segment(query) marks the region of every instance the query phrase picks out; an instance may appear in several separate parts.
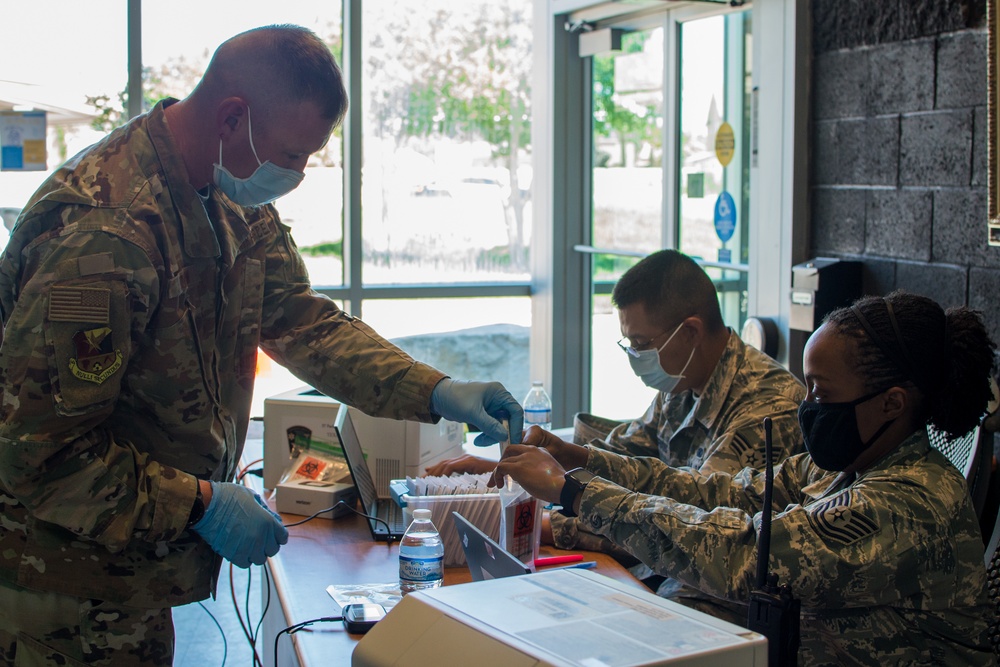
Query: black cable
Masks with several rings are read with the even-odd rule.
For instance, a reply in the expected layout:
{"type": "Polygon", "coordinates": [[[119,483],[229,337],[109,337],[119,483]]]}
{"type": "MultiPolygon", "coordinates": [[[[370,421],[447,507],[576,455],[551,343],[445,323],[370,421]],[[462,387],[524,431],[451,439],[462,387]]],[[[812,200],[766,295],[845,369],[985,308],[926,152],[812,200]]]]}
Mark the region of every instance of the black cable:
{"type": "Polygon", "coordinates": [[[375,516],[368,515],[352,507],[344,501],[340,500],[333,506],[317,512],[299,521],[283,524],[285,528],[301,525],[316,518],[320,515],[334,510],[342,505],[352,512],[362,517],[379,522],[385,526],[387,531],[390,531],[390,525],[384,520],[375,516]]]}
{"type": "Polygon", "coordinates": [[[250,601],[252,585],[252,575],[253,567],[246,568],[247,574],[246,590],[244,604],[244,616],[246,620],[246,625],[248,632],[248,640],[251,646],[253,657],[253,663],[255,667],[261,662],[256,652],[256,644],[257,638],[256,629],[252,629],[251,624],[250,605],[250,601]]]}
{"type": "Polygon", "coordinates": [[[271,599],[269,571],[265,565],[263,568],[264,576],[264,584],[266,593],[265,595],[264,602],[261,614],[261,624],[269,609],[271,599]]]}
{"type": "Polygon", "coordinates": [[[224,667],[228,656],[228,644],[224,629],[221,626],[217,619],[203,603],[199,601],[198,604],[208,615],[219,630],[223,643],[223,652],[222,667],[224,667]]]}
{"type": "Polygon", "coordinates": [[[274,664],[278,666],[278,655],[279,641],[282,634],[287,633],[290,635],[312,624],[322,622],[334,622],[343,620],[343,616],[337,616],[335,617],[325,617],[308,620],[285,628],[278,632],[275,637],[274,650],[274,664]]]}
{"type": "MultiPolygon", "coordinates": [[[[254,649],[254,655],[257,659],[256,647],[256,643],[260,635],[260,632],[264,617],[263,613],[262,613],[252,633],[253,639],[252,641],[254,649]]],[[[250,590],[248,585],[247,596],[247,606],[246,610],[248,627],[250,623],[249,595],[250,590]]],[[[268,567],[264,564],[261,569],[266,573],[268,567]]]]}

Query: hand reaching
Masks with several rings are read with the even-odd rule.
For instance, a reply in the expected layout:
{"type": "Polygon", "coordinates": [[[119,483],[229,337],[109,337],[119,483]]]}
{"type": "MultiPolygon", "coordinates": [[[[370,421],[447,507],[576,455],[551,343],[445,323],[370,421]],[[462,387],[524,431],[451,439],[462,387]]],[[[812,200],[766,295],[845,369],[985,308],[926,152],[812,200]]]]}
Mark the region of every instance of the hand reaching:
{"type": "Polygon", "coordinates": [[[431,396],[431,411],[448,420],[473,424],[483,431],[475,440],[476,446],[485,446],[509,439],[512,443],[520,442],[523,425],[523,411],[520,405],[499,382],[479,382],[457,381],[445,378],[436,385],[431,396]],[[509,420],[509,434],[500,421],[504,419],[509,420]]]}

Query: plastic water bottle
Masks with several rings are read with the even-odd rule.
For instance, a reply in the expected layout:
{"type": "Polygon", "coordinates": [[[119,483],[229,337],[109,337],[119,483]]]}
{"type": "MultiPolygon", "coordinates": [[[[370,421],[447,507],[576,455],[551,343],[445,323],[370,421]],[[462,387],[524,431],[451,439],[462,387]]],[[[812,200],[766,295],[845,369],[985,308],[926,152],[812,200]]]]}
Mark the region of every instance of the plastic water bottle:
{"type": "Polygon", "coordinates": [[[529,391],[523,403],[525,429],[535,424],[546,430],[551,430],[552,403],[549,396],[544,389],[542,381],[537,380],[532,382],[532,387],[529,391]]]}
{"type": "Polygon", "coordinates": [[[437,530],[431,520],[431,511],[427,509],[415,509],[412,514],[413,519],[401,539],[399,551],[399,577],[401,594],[405,595],[410,592],[439,587],[443,580],[443,562],[444,550],[443,543],[437,530]]]}

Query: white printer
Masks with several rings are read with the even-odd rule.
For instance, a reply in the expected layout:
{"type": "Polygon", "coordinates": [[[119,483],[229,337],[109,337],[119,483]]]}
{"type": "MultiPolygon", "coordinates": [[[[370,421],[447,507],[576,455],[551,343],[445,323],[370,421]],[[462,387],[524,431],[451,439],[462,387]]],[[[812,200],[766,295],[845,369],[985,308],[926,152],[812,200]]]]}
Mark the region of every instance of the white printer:
{"type": "Polygon", "coordinates": [[[359,641],[352,654],[351,667],[474,665],[478,667],[648,667],[664,665],[690,667],[768,667],[767,641],[762,635],[715,618],[617,580],[582,569],[563,569],[437,588],[408,594],[359,641]]]}
{"type": "MultiPolygon", "coordinates": [[[[462,455],[464,435],[462,424],[445,420],[432,424],[371,417],[350,406],[350,414],[372,473],[379,497],[390,498],[389,480],[421,475],[425,468],[440,461],[462,455]]],[[[307,385],[297,389],[266,398],[264,402],[264,488],[274,489],[290,463],[291,446],[298,438],[304,445],[310,438],[340,445],[334,426],[337,411],[343,405],[307,385]]]]}

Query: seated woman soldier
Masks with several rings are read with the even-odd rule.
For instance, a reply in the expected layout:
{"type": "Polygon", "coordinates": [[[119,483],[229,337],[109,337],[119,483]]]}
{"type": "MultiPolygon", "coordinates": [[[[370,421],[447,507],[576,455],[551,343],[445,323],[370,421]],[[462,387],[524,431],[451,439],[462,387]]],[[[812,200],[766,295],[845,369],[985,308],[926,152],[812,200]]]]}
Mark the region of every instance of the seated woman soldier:
{"type": "MultiPolygon", "coordinates": [[[[974,427],[986,410],[995,347],[977,313],[963,307],[945,311],[928,298],[898,291],[885,298],[866,298],[830,314],[805,346],[804,369],[808,394],[798,414],[808,453],[789,458],[775,469],[770,568],[802,604],[799,665],[995,665],[987,637],[988,604],[985,589],[984,545],[963,475],[927,442],[927,423],[957,437],[974,427]]],[[[671,468],[654,458],[629,458],[567,443],[555,443],[550,450],[534,447],[530,430],[522,446],[510,445],[495,474],[511,476],[536,497],[559,504],[655,570],[719,598],[746,602],[753,587],[765,477],[748,469],[736,474],[702,475],[691,470],[671,468]],[[565,471],[585,468],[565,479],[565,471]]]]}

